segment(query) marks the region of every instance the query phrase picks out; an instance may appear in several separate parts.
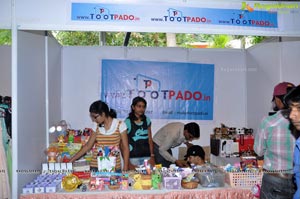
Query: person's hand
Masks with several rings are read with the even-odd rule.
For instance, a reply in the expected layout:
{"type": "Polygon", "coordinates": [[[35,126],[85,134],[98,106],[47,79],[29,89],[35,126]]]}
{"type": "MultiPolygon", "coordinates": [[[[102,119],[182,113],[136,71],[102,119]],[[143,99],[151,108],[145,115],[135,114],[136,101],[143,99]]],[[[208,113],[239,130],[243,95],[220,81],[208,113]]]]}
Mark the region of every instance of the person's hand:
{"type": "Polygon", "coordinates": [[[193,144],[189,142],[186,142],[184,143],[187,147],[188,148],[192,146],[193,146],[193,144]]]}
{"type": "Polygon", "coordinates": [[[175,163],[177,166],[182,168],[183,167],[189,167],[188,163],[186,161],[182,160],[176,160],[175,163]]]}
{"type": "Polygon", "coordinates": [[[138,167],[137,166],[129,162],[129,170],[136,170],[134,169],[138,167]]]}
{"type": "Polygon", "coordinates": [[[155,160],[154,156],[151,156],[149,160],[148,161],[148,162],[153,168],[155,165],[155,160]]]}

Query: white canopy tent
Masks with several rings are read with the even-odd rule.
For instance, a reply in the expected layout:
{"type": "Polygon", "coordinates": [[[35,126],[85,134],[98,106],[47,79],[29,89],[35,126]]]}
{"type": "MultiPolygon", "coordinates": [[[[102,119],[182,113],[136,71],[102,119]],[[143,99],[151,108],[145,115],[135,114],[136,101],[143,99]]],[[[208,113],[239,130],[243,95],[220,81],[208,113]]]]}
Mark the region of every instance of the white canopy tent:
{"type": "MultiPolygon", "coordinates": [[[[62,118],[66,118],[77,124],[78,128],[91,123],[83,116],[74,116],[74,106],[79,113],[85,113],[90,101],[98,97],[97,88],[93,88],[89,83],[76,85],[82,90],[89,88],[92,94],[84,101],[75,94],[71,84],[73,78],[86,77],[90,74],[99,72],[98,63],[102,58],[131,59],[138,60],[142,57],[147,60],[183,61],[207,63],[214,63],[216,67],[215,86],[216,86],[215,115],[214,121],[210,124],[202,123],[204,131],[210,131],[212,127],[224,121],[234,125],[240,124],[255,127],[268,108],[273,85],[280,81],[287,80],[297,83],[300,69],[296,67],[298,62],[300,43],[296,42],[262,44],[248,50],[220,50],[206,49],[202,50],[142,48],[106,47],[93,48],[75,47],[61,47],[54,38],[47,36],[47,30],[100,31],[153,32],[197,33],[218,34],[281,36],[300,37],[300,4],[296,2],[264,2],[246,1],[247,8],[239,1],[187,1],[136,1],[132,0],[116,1],[93,1],[51,0],[37,1],[7,0],[0,3],[0,29],[12,29],[13,41],[11,54],[12,58],[13,135],[13,198],[18,198],[21,191],[22,186],[33,178],[45,157],[42,152],[47,146],[49,142],[48,129],[49,125],[62,118]],[[91,8],[97,7],[96,12],[104,8],[108,8],[117,20],[104,21],[87,19],[83,20],[76,20],[77,16],[87,16],[78,11],[76,5],[82,2],[83,12],[101,16],[100,13],[91,13],[91,8]],[[181,18],[176,18],[177,22],[171,23],[167,21],[157,23],[154,21],[171,17],[167,11],[171,9],[173,14],[181,11],[181,18]],[[83,65],[90,65],[90,72],[86,76],[81,73],[83,65]],[[134,15],[138,20],[134,22],[124,20],[125,16],[134,15]],[[187,19],[196,20],[191,23],[179,21],[187,19]],[[200,16],[195,16],[195,12],[205,13],[200,16]],[[200,23],[203,18],[211,23],[200,23]],[[270,9],[274,13],[270,15],[270,9]]],[[[98,85],[97,76],[91,79],[94,85],[98,85]]],[[[154,132],[162,123],[155,127],[154,132]]]]}

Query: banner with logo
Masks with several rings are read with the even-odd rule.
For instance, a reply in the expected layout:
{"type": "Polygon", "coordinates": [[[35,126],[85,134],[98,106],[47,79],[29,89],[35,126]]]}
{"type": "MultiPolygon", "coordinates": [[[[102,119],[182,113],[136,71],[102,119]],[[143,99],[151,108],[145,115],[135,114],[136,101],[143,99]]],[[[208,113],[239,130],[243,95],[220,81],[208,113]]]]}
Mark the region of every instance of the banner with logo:
{"type": "Polygon", "coordinates": [[[168,5],[166,1],[160,5],[140,2],[135,4],[131,3],[124,3],[125,4],[106,3],[108,2],[99,3],[75,2],[71,4],[71,21],[77,24],[85,23],[88,24],[102,24],[117,30],[121,28],[126,29],[126,31],[148,31],[154,27],[157,33],[168,30],[168,32],[193,32],[193,33],[210,31],[210,33],[217,31],[225,33],[235,31],[234,34],[239,34],[244,33],[262,35],[277,35],[286,34],[299,35],[300,31],[300,3],[296,2],[253,2],[249,1],[241,2],[234,2],[221,4],[215,3],[191,3],[187,2],[183,4],[175,3],[168,5]]]}
{"type": "Polygon", "coordinates": [[[72,3],[72,20],[77,21],[89,21],[105,23],[110,22],[110,23],[126,25],[130,26],[131,24],[148,26],[147,25],[175,26],[182,25],[187,26],[191,25],[200,27],[212,25],[229,26],[257,27],[262,28],[278,28],[277,19],[277,12],[272,12],[257,10],[255,10],[248,5],[243,5],[243,9],[229,9],[207,8],[185,7],[175,6],[173,7],[152,5],[135,5],[135,6],[123,4],[106,4],[84,3],[72,3]]]}
{"type": "Polygon", "coordinates": [[[152,119],[170,119],[193,120],[213,120],[214,84],[214,64],[208,64],[185,63],[171,62],[141,61],[121,60],[102,60],[101,99],[107,102],[110,107],[116,110],[119,118],[126,118],[131,110],[130,106],[133,98],[137,96],[145,98],[147,103],[146,115],[152,119]]]}

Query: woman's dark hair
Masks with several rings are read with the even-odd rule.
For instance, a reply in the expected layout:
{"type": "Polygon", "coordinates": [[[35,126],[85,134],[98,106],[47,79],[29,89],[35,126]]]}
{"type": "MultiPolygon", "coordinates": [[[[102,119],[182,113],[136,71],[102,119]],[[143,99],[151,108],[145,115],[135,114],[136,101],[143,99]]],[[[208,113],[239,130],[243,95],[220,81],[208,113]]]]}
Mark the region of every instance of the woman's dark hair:
{"type": "Polygon", "coordinates": [[[200,128],[198,124],[194,122],[189,123],[184,125],[184,130],[187,130],[189,134],[190,132],[191,136],[192,134],[194,138],[199,138],[200,136],[200,128]]]}
{"type": "Polygon", "coordinates": [[[100,100],[94,102],[90,105],[89,112],[91,113],[100,114],[100,116],[103,112],[107,117],[109,116],[113,118],[116,118],[117,116],[117,114],[115,110],[113,109],[109,109],[108,105],[104,102],[100,100]]]}
{"type": "MultiPolygon", "coordinates": [[[[135,115],[134,112],[133,108],[132,107],[133,106],[137,105],[138,102],[142,102],[146,105],[144,106],[147,107],[147,103],[145,99],[141,97],[138,96],[136,97],[132,100],[131,109],[131,113],[130,111],[128,118],[129,117],[130,120],[134,121],[138,119],[135,115]]],[[[143,114],[141,119],[144,120],[146,119],[146,116],[144,115],[143,114]]]]}

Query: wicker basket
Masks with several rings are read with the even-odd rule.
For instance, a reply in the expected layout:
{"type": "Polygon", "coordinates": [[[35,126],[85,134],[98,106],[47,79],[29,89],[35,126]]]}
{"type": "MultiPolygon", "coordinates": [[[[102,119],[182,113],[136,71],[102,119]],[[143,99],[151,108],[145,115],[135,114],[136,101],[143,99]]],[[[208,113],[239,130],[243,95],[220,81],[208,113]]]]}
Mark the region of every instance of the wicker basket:
{"type": "Polygon", "coordinates": [[[183,180],[182,179],[181,184],[182,188],[187,189],[196,189],[198,186],[198,182],[193,181],[187,182],[183,180]]]}
{"type": "Polygon", "coordinates": [[[116,185],[108,185],[108,188],[111,190],[116,190],[120,189],[120,185],[118,184],[116,185]]]}

